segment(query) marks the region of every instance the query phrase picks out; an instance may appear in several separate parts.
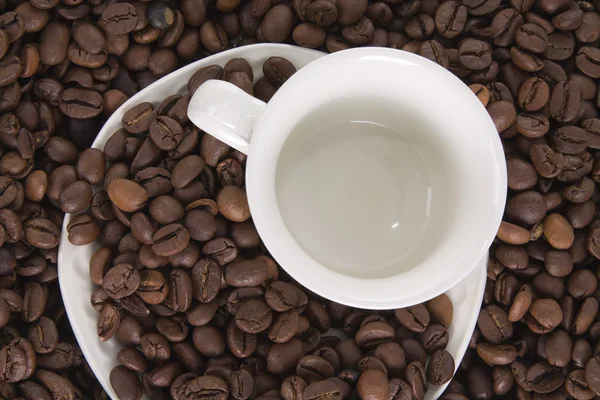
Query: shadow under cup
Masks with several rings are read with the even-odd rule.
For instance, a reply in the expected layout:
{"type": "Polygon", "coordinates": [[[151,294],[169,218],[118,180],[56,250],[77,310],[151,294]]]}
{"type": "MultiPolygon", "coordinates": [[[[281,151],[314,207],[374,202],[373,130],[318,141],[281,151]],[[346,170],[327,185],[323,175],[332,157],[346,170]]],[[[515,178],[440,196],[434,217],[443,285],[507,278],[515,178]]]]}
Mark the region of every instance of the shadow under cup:
{"type": "Polygon", "coordinates": [[[279,155],[275,179],[278,206],[286,226],[292,236],[307,254],[317,262],[331,270],[347,276],[364,279],[388,278],[413,269],[430,257],[447,237],[454,218],[452,210],[456,209],[460,198],[461,185],[457,183],[457,155],[448,149],[440,135],[441,126],[435,120],[435,115],[417,110],[409,104],[391,103],[386,99],[375,96],[331,102],[309,112],[294,126],[279,155]]]}

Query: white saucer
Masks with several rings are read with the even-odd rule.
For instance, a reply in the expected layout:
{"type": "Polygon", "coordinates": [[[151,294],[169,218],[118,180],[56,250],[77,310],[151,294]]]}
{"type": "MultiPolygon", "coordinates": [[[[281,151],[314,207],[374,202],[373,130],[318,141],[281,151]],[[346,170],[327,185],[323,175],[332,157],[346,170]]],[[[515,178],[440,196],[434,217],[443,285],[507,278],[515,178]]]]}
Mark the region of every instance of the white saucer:
{"type": "MultiPolygon", "coordinates": [[[[90,296],[95,288],[89,276],[89,260],[94,251],[100,246],[96,243],[85,246],[74,246],[69,243],[66,229],[71,219],[71,215],[66,215],[64,220],[58,257],[58,276],[63,299],[69,320],[79,344],[91,368],[106,391],[113,399],[117,398],[110,384],[109,375],[113,367],[117,365],[116,356],[121,347],[114,338],[107,342],[101,342],[97,336],[96,329],[98,314],[90,305],[90,296]]],[[[223,65],[232,58],[245,58],[253,68],[255,80],[262,78],[262,66],[265,60],[272,56],[284,57],[291,61],[298,69],[324,55],[325,53],[289,45],[275,44],[260,44],[237,48],[213,55],[186,66],[166,76],[138,93],[121,106],[108,120],[91,147],[102,149],[110,136],[121,127],[121,119],[128,109],[142,102],[151,102],[158,106],[163,99],[170,95],[187,92],[187,83],[190,76],[200,68],[213,64],[223,65]]],[[[475,326],[486,282],[488,256],[486,254],[473,271],[458,284],[446,293],[454,304],[454,318],[449,331],[450,338],[447,349],[455,358],[457,367],[465,352],[472,332],[475,326]]],[[[426,400],[438,399],[446,385],[438,387],[431,386],[426,395],[426,400]]]]}

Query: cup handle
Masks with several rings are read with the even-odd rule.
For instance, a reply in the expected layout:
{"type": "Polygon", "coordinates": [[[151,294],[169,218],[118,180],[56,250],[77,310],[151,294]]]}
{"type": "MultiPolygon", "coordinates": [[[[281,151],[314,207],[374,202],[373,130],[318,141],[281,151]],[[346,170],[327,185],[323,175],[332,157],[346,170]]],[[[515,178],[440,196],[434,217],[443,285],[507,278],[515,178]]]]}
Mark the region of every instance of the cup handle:
{"type": "Polygon", "coordinates": [[[251,96],[231,83],[218,80],[208,80],[200,86],[193,95],[188,106],[187,113],[192,123],[202,130],[243,153],[248,154],[252,134],[256,123],[262,116],[266,110],[267,104],[251,96]]]}

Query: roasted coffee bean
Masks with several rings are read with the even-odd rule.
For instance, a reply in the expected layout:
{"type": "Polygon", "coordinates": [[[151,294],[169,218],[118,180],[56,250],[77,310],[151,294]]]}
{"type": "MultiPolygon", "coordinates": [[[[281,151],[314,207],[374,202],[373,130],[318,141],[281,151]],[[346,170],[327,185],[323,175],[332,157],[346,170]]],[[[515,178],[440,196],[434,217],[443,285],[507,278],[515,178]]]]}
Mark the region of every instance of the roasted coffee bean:
{"type": "Polygon", "coordinates": [[[263,72],[266,79],[274,86],[279,87],[296,72],[296,69],[292,63],[286,59],[279,57],[271,57],[267,59],[263,65],[263,72]]]}
{"type": "Polygon", "coordinates": [[[142,386],[136,374],[124,366],[115,366],[110,373],[110,382],[112,387],[120,398],[125,399],[140,399],[143,393],[142,386]]]}
{"type": "Polygon", "coordinates": [[[598,60],[600,60],[600,53],[597,48],[591,47],[583,47],[577,52],[576,61],[576,65],[579,70],[586,75],[592,78],[600,78],[600,69],[598,66],[598,60]]]}
{"type": "Polygon", "coordinates": [[[426,308],[422,305],[416,305],[418,306],[409,307],[402,309],[395,310],[395,316],[398,321],[405,327],[414,332],[424,332],[428,325],[430,321],[430,317],[429,313],[426,308]]]}
{"type": "Polygon", "coordinates": [[[462,65],[471,70],[481,70],[490,66],[492,59],[491,49],[488,43],[482,41],[471,39],[467,39],[458,47],[458,58],[462,65]]]}
{"type": "Polygon", "coordinates": [[[100,114],[103,109],[103,100],[101,95],[95,91],[87,89],[71,88],[62,92],[59,106],[61,111],[68,117],[79,119],[85,119],[92,118],[100,114]]]}
{"type": "Polygon", "coordinates": [[[496,305],[491,305],[482,309],[479,315],[477,325],[485,339],[494,344],[498,344],[513,336],[513,328],[512,324],[508,319],[506,312],[496,305]]]}
{"type": "Polygon", "coordinates": [[[427,380],[434,385],[440,385],[448,382],[451,378],[453,374],[455,365],[452,356],[445,350],[439,350],[433,353],[427,367],[427,380]]]}
{"type": "Polygon", "coordinates": [[[375,369],[369,369],[362,373],[357,383],[357,391],[362,399],[377,400],[386,399],[389,387],[387,378],[383,372],[375,369]]]}
{"type": "Polygon", "coordinates": [[[339,400],[342,398],[340,389],[338,385],[331,381],[323,380],[321,381],[315,382],[308,385],[305,389],[303,394],[303,398],[309,400],[332,399],[339,400]]]}
{"type": "Polygon", "coordinates": [[[263,300],[255,299],[251,299],[240,306],[235,316],[235,321],[238,327],[245,332],[254,333],[262,332],[269,327],[272,321],[272,311],[263,300]]]}
{"type": "Polygon", "coordinates": [[[192,267],[191,275],[193,290],[193,296],[201,302],[208,303],[216,297],[220,289],[221,275],[219,264],[209,259],[201,259],[192,267]]]}
{"type": "Polygon", "coordinates": [[[151,124],[155,119],[157,115],[157,112],[153,105],[145,102],[146,103],[141,103],[130,109],[123,115],[122,122],[125,130],[130,133],[137,134],[142,133],[148,130],[151,124]]]}
{"type": "Polygon", "coordinates": [[[135,7],[129,3],[115,3],[106,7],[102,13],[100,21],[108,34],[113,35],[121,35],[130,32],[136,28],[138,21],[138,16],[135,7]]]}
{"type": "Polygon", "coordinates": [[[103,279],[103,287],[111,298],[118,299],[131,295],[138,289],[140,282],[140,274],[131,264],[118,264],[108,270],[103,279]]]}
{"type": "Polygon", "coordinates": [[[112,338],[116,333],[118,329],[120,321],[120,317],[119,312],[117,308],[111,304],[106,304],[102,309],[98,319],[97,328],[97,332],[99,337],[101,341],[106,341],[112,338]]]}
{"type": "Polygon", "coordinates": [[[264,262],[256,260],[241,260],[243,261],[234,262],[226,266],[224,270],[224,278],[228,285],[235,287],[240,287],[257,286],[267,279],[268,275],[267,265],[264,262]]]}

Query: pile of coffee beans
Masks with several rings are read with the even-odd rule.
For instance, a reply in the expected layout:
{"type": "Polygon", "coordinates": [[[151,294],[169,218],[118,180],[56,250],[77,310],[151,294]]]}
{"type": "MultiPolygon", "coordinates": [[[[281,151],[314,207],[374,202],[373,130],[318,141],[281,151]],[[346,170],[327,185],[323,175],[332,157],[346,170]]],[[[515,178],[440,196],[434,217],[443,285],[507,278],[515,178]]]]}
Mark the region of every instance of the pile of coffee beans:
{"type": "Polygon", "coordinates": [[[451,380],[456,364],[446,348],[454,308],[446,295],[409,308],[379,312],[355,309],[326,300],[306,290],[283,272],[265,250],[251,220],[244,184],[245,156],[193,126],[185,115],[190,96],[207,79],[225,79],[266,101],[297,69],[285,58],[271,56],[263,65],[264,76],[253,86],[253,71],[246,59],[233,59],[223,66],[211,65],[198,70],[188,81],[189,94],[168,96],[161,104],[141,103],[126,111],[121,126],[107,141],[103,151],[88,148],[78,157],[77,172],[85,180],[74,180],[60,192],[61,206],[66,205],[71,212],[90,211],[77,214],[68,225],[69,240],[74,244],[87,244],[98,239],[102,246],[90,258],[90,277],[97,286],[90,301],[98,313],[98,335],[103,342],[114,337],[124,346],[116,356],[121,365],[114,368],[110,376],[112,387],[121,399],[139,399],[143,391],[152,398],[163,398],[168,393],[176,400],[208,396],[217,400],[261,398],[345,400],[357,396],[363,399],[386,400],[389,392],[397,397],[422,398],[429,385],[443,385],[451,380]],[[92,196],[89,176],[103,187],[92,196]],[[112,164],[105,170],[107,158],[112,164]]]}
{"type": "MultiPolygon", "coordinates": [[[[85,242],[118,224],[99,218],[111,213],[110,197],[95,197],[90,186],[102,181],[102,153],[84,149],[91,144],[103,122],[127,98],[165,74],[198,58],[233,47],[259,42],[285,42],[332,52],[355,46],[385,46],[417,53],[449,69],[471,87],[490,113],[504,144],[509,174],[507,209],[490,260],[488,290],[472,343],[444,399],[587,399],[600,395],[600,319],[597,312],[600,290],[597,286],[600,253],[599,194],[600,104],[600,2],[594,0],[301,0],[283,1],[249,0],[166,0],[119,2],[112,0],[0,0],[0,298],[0,336],[3,354],[16,356],[10,363],[0,356],[0,371],[21,371],[1,374],[0,395],[6,399],[105,398],[81,356],[64,313],[56,279],[56,248],[64,212],[76,212],[90,202],[92,212],[82,215],[71,225],[71,236],[85,242]],[[48,353],[33,338],[43,325],[59,343],[48,353]],[[67,357],[65,362],[39,362],[50,355],[67,357]],[[32,357],[37,358],[37,371],[32,373],[32,357]]],[[[184,186],[171,192],[209,199],[208,187],[233,186],[243,189],[243,156],[226,148],[214,163],[199,153],[206,164],[192,191],[184,194],[184,186]],[[218,165],[227,158],[231,161],[219,172],[218,165]]],[[[237,70],[221,73],[224,78],[266,101],[285,78],[272,77],[249,83],[249,75],[237,70]]],[[[124,130],[127,158],[151,147],[134,139],[150,126],[139,132],[124,130]]],[[[183,98],[161,113],[183,127],[181,109],[188,99],[183,98]]],[[[163,119],[148,136],[158,138],[178,127],[163,119]]],[[[236,221],[241,227],[225,236],[236,244],[249,223],[236,221]]],[[[136,168],[152,166],[174,172],[158,161],[140,159],[136,168]]],[[[127,213],[113,210],[114,218],[126,227],[127,213]]],[[[153,175],[139,178],[155,183],[172,179],[153,175]]],[[[212,205],[195,207],[211,215],[212,205]]],[[[224,218],[217,200],[217,223],[224,218]]],[[[197,132],[200,149],[207,140],[197,132]]],[[[169,139],[156,148],[169,148],[169,139]]],[[[182,131],[179,136],[190,137],[191,132],[182,131]]]]}

